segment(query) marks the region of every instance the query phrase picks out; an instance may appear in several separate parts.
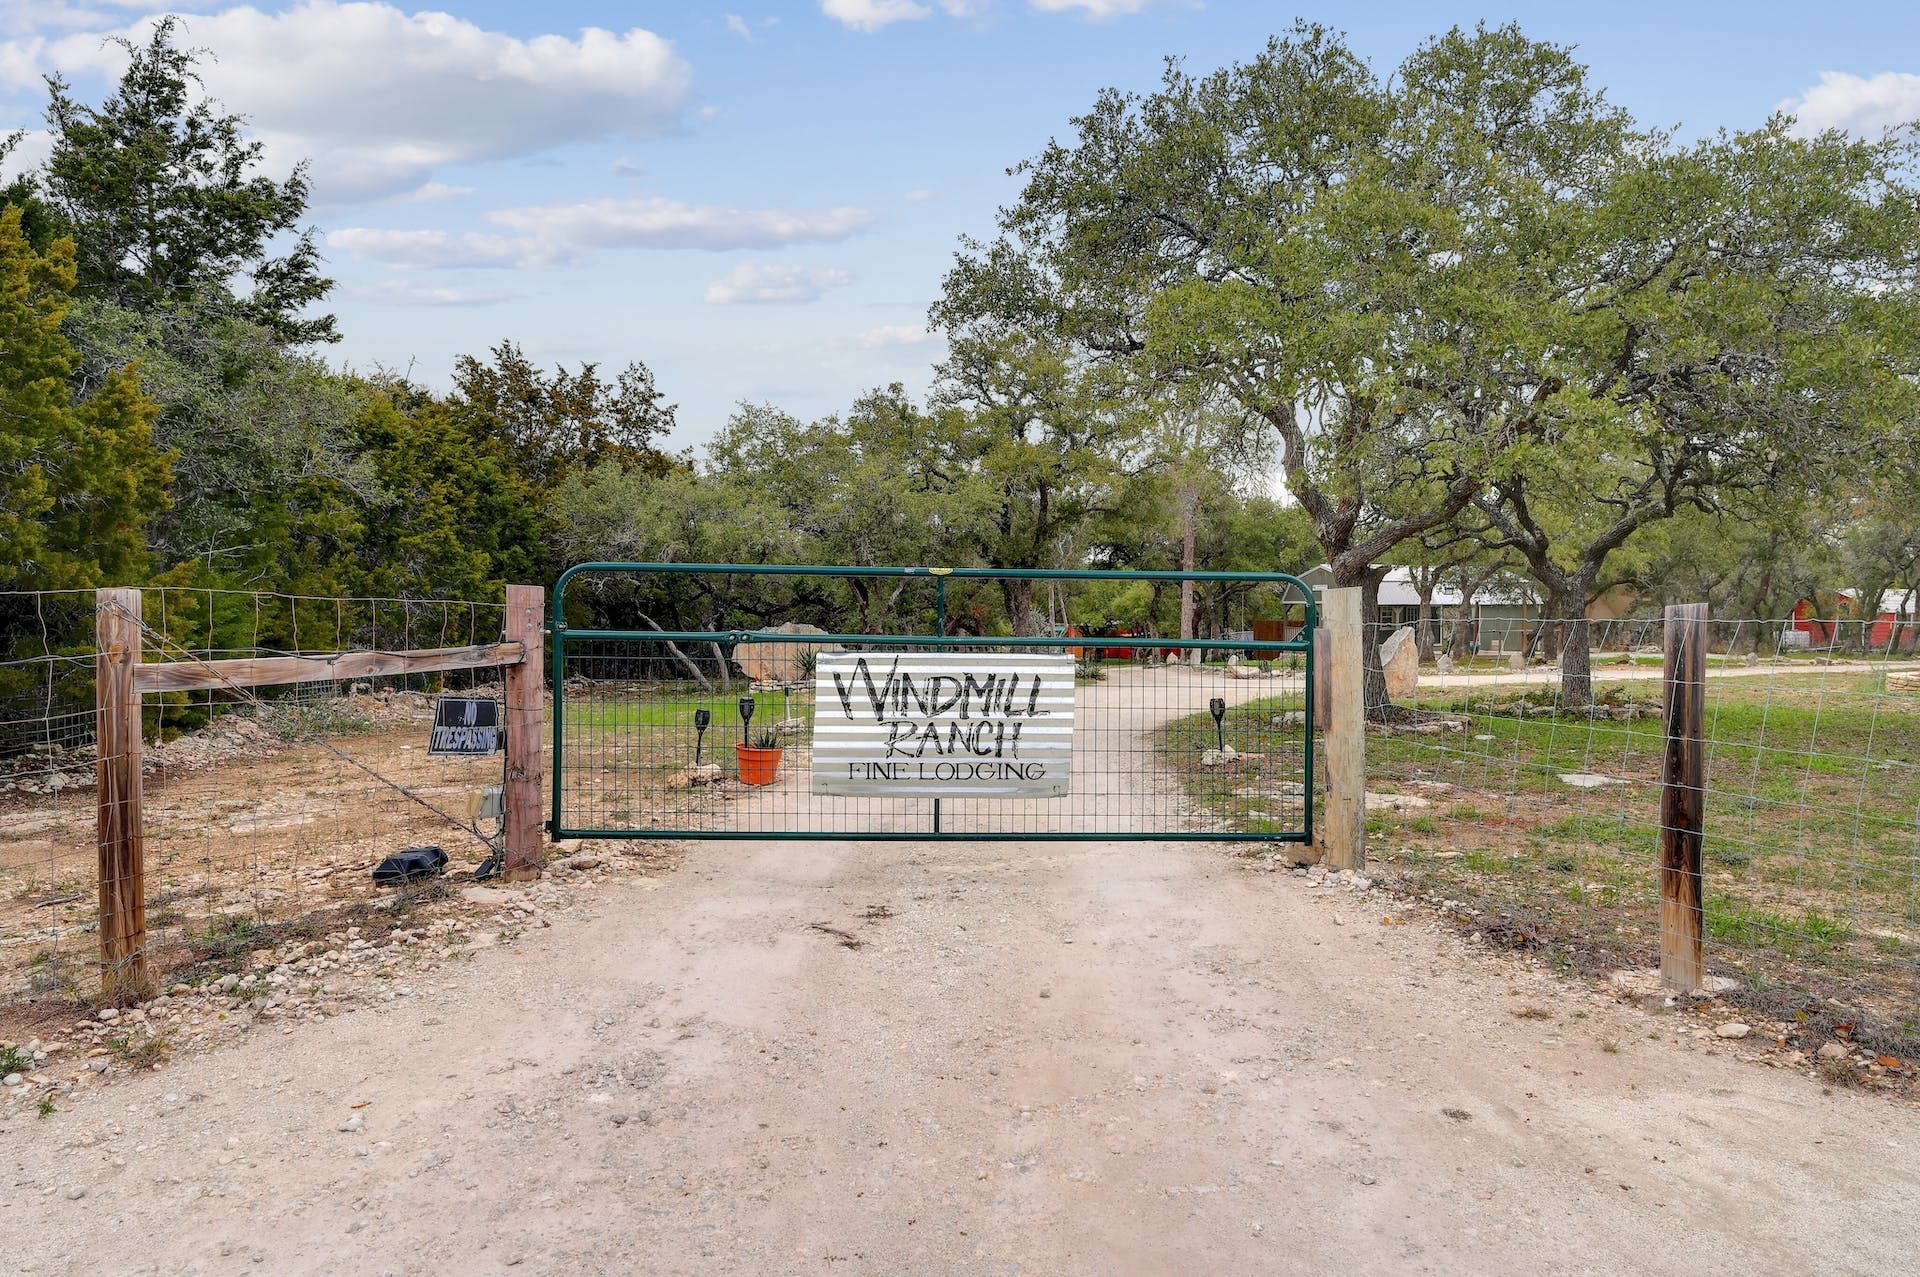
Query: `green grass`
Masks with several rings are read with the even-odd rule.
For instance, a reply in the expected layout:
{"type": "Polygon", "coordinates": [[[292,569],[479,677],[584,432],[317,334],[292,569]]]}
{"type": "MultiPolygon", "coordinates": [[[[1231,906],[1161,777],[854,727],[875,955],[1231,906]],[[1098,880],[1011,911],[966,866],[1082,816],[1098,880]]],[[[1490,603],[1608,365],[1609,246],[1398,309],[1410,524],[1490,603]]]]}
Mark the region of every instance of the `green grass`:
{"type": "MultiPolygon", "coordinates": [[[[1272,718],[1301,710],[1305,704],[1300,693],[1293,692],[1255,699],[1229,709],[1217,732],[1210,713],[1203,710],[1163,725],[1156,734],[1155,747],[1167,769],[1179,778],[1187,792],[1205,812],[1211,827],[1243,830],[1251,834],[1291,832],[1300,828],[1302,797],[1275,792],[1278,786],[1301,783],[1304,775],[1304,728],[1274,726],[1272,718]],[[1229,769],[1207,770],[1198,765],[1205,752],[1222,743],[1244,754],[1261,754],[1259,762],[1229,769]]],[[[1369,823],[1383,819],[1377,812],[1369,823]]]]}
{"type": "MultiPolygon", "coordinates": [[[[1707,690],[1707,785],[1704,844],[1710,965],[1784,997],[1791,990],[1841,999],[1852,1010],[1895,1026],[1913,1010],[1917,943],[1904,935],[1920,928],[1920,697],[1886,689],[1882,672],[1843,664],[1710,681],[1707,690]]],[[[1396,730],[1368,733],[1369,789],[1431,797],[1437,805],[1424,813],[1374,811],[1367,819],[1369,861],[1402,886],[1537,923],[1570,961],[1600,969],[1652,964],[1658,957],[1660,768],[1664,744],[1657,681],[1607,683],[1603,664],[1595,690],[1610,707],[1634,707],[1631,720],[1553,713],[1550,693],[1497,686],[1436,690],[1414,699],[1413,708],[1467,717],[1466,730],[1435,735],[1396,730]],[[1623,782],[1589,790],[1563,784],[1558,774],[1595,771],[1623,782]],[[1526,717],[1511,711],[1524,698],[1526,717]]],[[[1214,775],[1175,770],[1193,798],[1230,814],[1241,801],[1214,775]]],[[[1166,748],[1189,748],[1211,724],[1198,715],[1168,728],[1166,748]]]]}
{"type": "Polygon", "coordinates": [[[270,943],[270,932],[255,919],[244,914],[230,914],[215,918],[204,931],[190,935],[186,941],[194,956],[194,965],[222,973],[239,973],[246,969],[251,952],[270,943]]]}
{"type": "Polygon", "coordinates": [[[1811,908],[1795,915],[1766,909],[1747,903],[1709,895],[1704,906],[1707,935],[1715,939],[1746,949],[1771,948],[1802,956],[1824,956],[1853,936],[1853,929],[1844,921],[1811,908]]]}
{"type": "Polygon", "coordinates": [[[106,1048],[137,1069],[157,1066],[171,1050],[172,1031],[164,1031],[147,1037],[139,1038],[130,1035],[108,1038],[105,1043],[106,1048]]]}

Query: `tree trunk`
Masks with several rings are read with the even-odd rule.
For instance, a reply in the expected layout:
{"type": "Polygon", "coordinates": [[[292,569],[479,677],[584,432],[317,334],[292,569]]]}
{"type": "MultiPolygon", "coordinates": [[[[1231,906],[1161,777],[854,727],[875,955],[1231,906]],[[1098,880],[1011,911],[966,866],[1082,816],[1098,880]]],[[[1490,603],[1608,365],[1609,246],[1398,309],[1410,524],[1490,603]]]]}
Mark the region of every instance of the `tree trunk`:
{"type": "Polygon", "coordinates": [[[1003,579],[999,582],[1013,634],[1017,636],[1032,636],[1037,633],[1036,616],[1034,610],[1034,585],[1032,580],[1027,578],[1003,579]]]}
{"type": "Polygon", "coordinates": [[[1460,604],[1451,628],[1450,655],[1457,665],[1470,660],[1474,629],[1474,617],[1473,606],[1470,601],[1460,604]]]}
{"type": "Polygon", "coordinates": [[[1336,565],[1333,570],[1335,588],[1359,588],[1362,592],[1361,612],[1363,631],[1362,649],[1364,656],[1364,692],[1367,720],[1374,722],[1388,722],[1394,717],[1394,710],[1388,690],[1380,655],[1381,644],[1386,636],[1381,633],[1378,598],[1380,585],[1387,569],[1367,565],[1355,569],[1336,565]]]}
{"type": "Polygon", "coordinates": [[[1422,665],[1434,664],[1435,657],[1434,618],[1432,599],[1434,584],[1430,583],[1419,590],[1416,624],[1416,647],[1418,663],[1422,665]]]}
{"type": "Polygon", "coordinates": [[[871,618],[871,599],[869,587],[865,581],[859,578],[851,578],[848,583],[853,594],[859,615],[860,633],[874,633],[871,618]]]}
{"type": "Polygon", "coordinates": [[[1461,592],[1462,600],[1453,633],[1452,654],[1455,662],[1464,662],[1470,659],[1477,628],[1475,607],[1478,597],[1500,573],[1497,565],[1463,580],[1461,592]]]}
{"type": "MultiPolygon", "coordinates": [[[[663,644],[669,653],[685,668],[706,692],[712,693],[712,685],[695,661],[670,640],[663,644]]],[[[643,613],[636,613],[643,622],[656,631],[662,631],[662,627],[651,617],[643,613]]]]}
{"type": "MultiPolygon", "coordinates": [[[[1197,554],[1197,494],[1190,486],[1180,492],[1180,504],[1182,531],[1181,571],[1189,573],[1194,572],[1197,554]]],[[[1190,578],[1180,582],[1180,628],[1178,637],[1185,639],[1194,638],[1195,602],[1194,583],[1190,578]]]]}
{"type": "Polygon", "coordinates": [[[1551,591],[1547,601],[1549,609],[1556,618],[1551,627],[1561,637],[1560,651],[1561,679],[1556,705],[1560,710],[1583,711],[1593,705],[1590,626],[1585,614],[1591,578],[1582,574],[1569,579],[1565,589],[1551,591]]]}

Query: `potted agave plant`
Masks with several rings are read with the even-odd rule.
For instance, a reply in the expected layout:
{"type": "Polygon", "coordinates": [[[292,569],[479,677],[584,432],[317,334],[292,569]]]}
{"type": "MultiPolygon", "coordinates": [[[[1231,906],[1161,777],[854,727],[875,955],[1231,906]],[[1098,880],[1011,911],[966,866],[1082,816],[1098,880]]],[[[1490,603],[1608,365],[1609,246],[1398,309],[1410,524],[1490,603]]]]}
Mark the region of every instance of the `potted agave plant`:
{"type": "Polygon", "coordinates": [[[776,779],[782,750],[776,733],[764,729],[749,745],[749,728],[757,708],[757,700],[753,695],[740,697],[737,705],[741,723],[741,739],[736,746],[738,774],[741,783],[747,785],[769,785],[776,779]]]}
{"type": "Polygon", "coordinates": [[[750,745],[744,741],[736,745],[739,780],[744,785],[770,785],[776,780],[783,751],[778,735],[771,731],[761,731],[750,745]]]}

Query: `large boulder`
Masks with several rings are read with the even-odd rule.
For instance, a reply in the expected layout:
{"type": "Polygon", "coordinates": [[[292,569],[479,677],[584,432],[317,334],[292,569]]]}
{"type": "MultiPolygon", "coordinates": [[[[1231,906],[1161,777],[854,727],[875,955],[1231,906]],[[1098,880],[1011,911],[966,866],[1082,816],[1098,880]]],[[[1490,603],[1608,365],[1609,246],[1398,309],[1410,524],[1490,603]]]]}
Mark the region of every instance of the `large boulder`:
{"type": "MultiPolygon", "coordinates": [[[[734,650],[734,661],[753,681],[765,683],[790,683],[802,681],[801,658],[803,653],[839,649],[836,643],[793,642],[743,643],[734,650]]],[[[786,623],[765,628],[764,633],[824,635],[828,632],[807,623],[786,623]]]]}
{"type": "Polygon", "coordinates": [[[1418,650],[1413,626],[1401,626],[1381,646],[1380,654],[1389,696],[1396,699],[1411,696],[1418,688],[1418,650]]]}

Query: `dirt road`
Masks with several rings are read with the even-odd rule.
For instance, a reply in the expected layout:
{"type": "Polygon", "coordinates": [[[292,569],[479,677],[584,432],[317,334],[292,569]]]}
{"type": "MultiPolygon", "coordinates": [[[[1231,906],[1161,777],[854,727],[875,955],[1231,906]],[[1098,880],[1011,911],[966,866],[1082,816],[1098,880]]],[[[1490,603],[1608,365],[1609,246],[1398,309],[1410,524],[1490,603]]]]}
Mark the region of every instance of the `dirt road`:
{"type": "Polygon", "coordinates": [[[582,911],[421,981],[413,997],[168,1066],[42,1121],[21,1117],[0,1128],[9,1186],[0,1225],[8,1267],[31,1273],[1355,1273],[1892,1272],[1920,1243],[1920,1141],[1908,1110],[1658,1039],[1672,1024],[1528,970],[1501,968],[1425,925],[1380,926],[1383,902],[1245,866],[1212,849],[1145,844],[976,848],[741,843],[698,847],[678,873],[602,888],[582,911]],[[850,949],[812,923],[839,926],[861,942],[850,949]]]}
{"type": "MultiPolygon", "coordinates": [[[[1910,1110],[1731,1058],[1740,1048],[1676,1041],[1682,1025],[1478,950],[1380,895],[1311,887],[1305,878],[1204,845],[732,842],[691,847],[677,872],[611,880],[547,929],[508,931],[470,962],[398,975],[412,993],[332,1020],[254,1029],[242,1044],[71,1099],[67,1111],[0,1123],[8,1183],[0,1216],[0,1258],[30,1273],[520,1274],[1715,1273],[1895,1272],[1920,1248],[1920,1131],[1910,1110]]],[[[1151,726],[1142,691],[1121,677],[1089,695],[1088,733],[1151,726]]],[[[1164,777],[1100,790],[1101,806],[1168,804],[1164,777]]]]}

